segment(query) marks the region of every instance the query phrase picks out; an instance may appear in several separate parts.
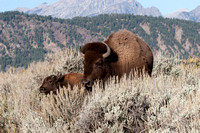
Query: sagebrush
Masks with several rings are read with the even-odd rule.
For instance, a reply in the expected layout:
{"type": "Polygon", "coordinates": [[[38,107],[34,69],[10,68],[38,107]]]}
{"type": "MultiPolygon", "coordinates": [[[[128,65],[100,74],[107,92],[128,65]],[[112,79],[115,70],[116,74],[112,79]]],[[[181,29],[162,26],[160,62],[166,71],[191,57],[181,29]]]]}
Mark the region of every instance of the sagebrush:
{"type": "Polygon", "coordinates": [[[136,77],[133,79],[126,77],[117,82],[114,78],[110,78],[104,90],[98,83],[95,84],[91,93],[87,93],[82,87],[80,91],[77,87],[73,91],[68,88],[60,88],[57,95],[51,94],[47,96],[39,93],[38,89],[45,77],[54,74],[74,72],[83,72],[83,56],[73,48],[46,55],[45,62],[37,62],[33,63],[25,70],[18,70],[11,68],[6,72],[0,72],[0,132],[50,132],[54,133],[71,132],[159,132],[200,132],[200,68],[197,56],[192,63],[191,59],[185,60],[181,60],[177,58],[166,58],[161,55],[155,56],[154,67],[152,77],[136,77]]]}

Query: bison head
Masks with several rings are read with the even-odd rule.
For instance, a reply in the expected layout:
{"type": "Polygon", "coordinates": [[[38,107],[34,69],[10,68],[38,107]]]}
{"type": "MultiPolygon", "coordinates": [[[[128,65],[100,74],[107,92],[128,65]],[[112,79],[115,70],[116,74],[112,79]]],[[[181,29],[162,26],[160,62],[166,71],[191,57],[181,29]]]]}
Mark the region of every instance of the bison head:
{"type": "Polygon", "coordinates": [[[94,43],[89,43],[80,48],[80,50],[84,55],[84,74],[82,82],[85,87],[89,89],[90,88],[91,88],[94,83],[94,81],[98,79],[101,80],[105,81],[111,74],[111,64],[112,62],[116,62],[118,59],[117,55],[106,43],[102,42],[92,42],[94,43]]]}
{"type": "Polygon", "coordinates": [[[54,94],[56,91],[59,87],[59,82],[62,82],[64,79],[64,77],[60,75],[60,76],[51,75],[51,76],[46,77],[43,82],[43,83],[39,89],[41,93],[49,94],[51,90],[54,94]]]}

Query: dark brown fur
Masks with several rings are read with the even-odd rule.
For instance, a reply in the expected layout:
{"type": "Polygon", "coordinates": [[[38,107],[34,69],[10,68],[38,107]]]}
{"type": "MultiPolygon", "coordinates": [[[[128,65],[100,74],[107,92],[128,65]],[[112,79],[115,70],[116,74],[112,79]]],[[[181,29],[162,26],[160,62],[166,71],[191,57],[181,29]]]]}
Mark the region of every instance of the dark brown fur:
{"type": "Polygon", "coordinates": [[[39,89],[41,93],[49,94],[52,90],[53,93],[56,93],[56,90],[59,89],[59,85],[61,87],[63,87],[65,86],[67,89],[69,85],[72,90],[75,85],[76,85],[80,88],[79,89],[81,88],[81,82],[83,78],[83,74],[79,73],[71,73],[67,74],[58,76],[54,75],[49,76],[44,79],[43,83],[39,89]]]}
{"type": "Polygon", "coordinates": [[[119,78],[125,74],[127,74],[128,75],[131,71],[136,70],[141,74],[142,70],[144,69],[146,73],[150,75],[151,76],[153,65],[153,55],[151,50],[149,46],[142,40],[137,36],[131,32],[126,30],[121,30],[110,35],[107,40],[103,41],[111,48],[111,53],[107,58],[103,58],[102,54],[106,53],[107,50],[105,45],[101,42],[95,42],[86,44],[80,49],[81,51],[84,55],[84,72],[83,83],[85,87],[91,87],[96,79],[100,79],[104,81],[105,81],[111,76],[118,76],[119,78]]]}

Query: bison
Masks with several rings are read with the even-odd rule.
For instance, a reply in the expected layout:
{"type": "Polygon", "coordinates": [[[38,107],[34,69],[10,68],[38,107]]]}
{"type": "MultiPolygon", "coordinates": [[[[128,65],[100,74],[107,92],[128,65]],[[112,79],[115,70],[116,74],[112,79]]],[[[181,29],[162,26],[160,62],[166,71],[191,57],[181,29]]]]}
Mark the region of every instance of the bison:
{"type": "Polygon", "coordinates": [[[84,74],[83,78],[82,83],[86,88],[91,88],[94,83],[94,81],[98,79],[103,81],[103,83],[111,76],[115,76],[119,77],[119,78],[125,74],[127,74],[127,75],[132,71],[138,70],[137,71],[140,76],[144,69],[144,72],[151,76],[153,65],[153,54],[149,46],[141,39],[137,36],[131,32],[126,30],[120,30],[120,31],[113,33],[103,42],[94,42],[88,43],[81,47],[80,46],[80,50],[84,55],[84,74]]]}
{"type": "Polygon", "coordinates": [[[79,73],[68,73],[70,74],[60,75],[59,76],[53,75],[49,76],[44,79],[43,83],[39,89],[41,93],[49,94],[52,90],[53,93],[56,93],[56,90],[59,89],[59,85],[61,87],[65,86],[67,89],[69,85],[72,90],[75,85],[77,85],[80,89],[81,87],[81,82],[83,78],[83,74],[79,73]]]}

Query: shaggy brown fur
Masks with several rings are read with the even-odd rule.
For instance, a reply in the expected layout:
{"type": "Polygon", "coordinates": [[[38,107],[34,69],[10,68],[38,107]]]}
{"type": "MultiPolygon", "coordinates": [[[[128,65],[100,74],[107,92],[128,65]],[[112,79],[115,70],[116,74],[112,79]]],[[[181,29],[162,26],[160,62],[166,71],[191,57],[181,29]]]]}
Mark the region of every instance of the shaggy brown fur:
{"type": "Polygon", "coordinates": [[[111,48],[111,53],[107,58],[103,58],[102,54],[106,53],[107,50],[105,44],[104,44],[100,42],[95,42],[86,44],[80,49],[83,54],[85,54],[84,59],[84,73],[83,82],[84,86],[89,87],[93,85],[94,80],[99,79],[103,79],[101,80],[106,81],[109,76],[117,76],[120,78],[123,74],[127,74],[128,75],[131,71],[136,70],[141,74],[142,70],[144,69],[146,73],[147,73],[151,76],[153,65],[153,54],[149,46],[142,40],[137,36],[131,32],[126,30],[121,30],[110,35],[107,40],[103,41],[111,48]]]}
{"type": "Polygon", "coordinates": [[[70,73],[68,74],[58,76],[54,75],[49,76],[44,79],[43,83],[39,89],[41,93],[49,94],[52,90],[53,93],[56,93],[56,90],[59,89],[59,85],[61,87],[66,86],[64,87],[68,88],[68,84],[72,90],[75,85],[78,85],[79,89],[81,88],[81,82],[83,78],[83,74],[79,73],[70,73]]]}

